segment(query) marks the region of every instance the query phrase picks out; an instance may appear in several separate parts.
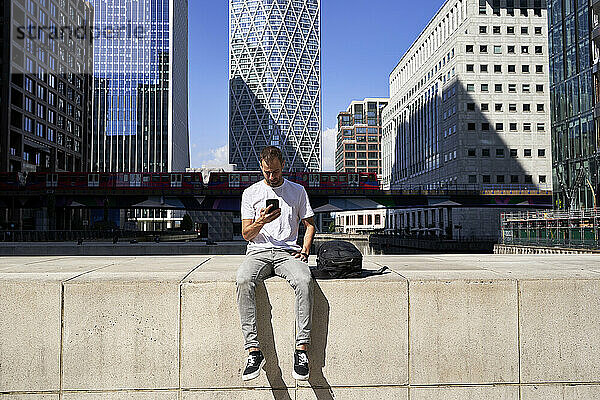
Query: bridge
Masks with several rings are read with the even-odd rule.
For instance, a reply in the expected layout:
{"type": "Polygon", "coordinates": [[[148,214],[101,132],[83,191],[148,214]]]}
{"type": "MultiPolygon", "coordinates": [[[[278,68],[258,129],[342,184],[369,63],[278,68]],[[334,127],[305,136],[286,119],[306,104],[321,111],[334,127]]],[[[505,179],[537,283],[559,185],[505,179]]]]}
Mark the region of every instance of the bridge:
{"type": "MultiPolygon", "coordinates": [[[[129,187],[125,188],[104,188],[85,187],[81,188],[44,188],[35,190],[19,188],[0,191],[0,209],[40,209],[44,208],[63,209],[75,208],[94,209],[160,209],[235,212],[240,211],[242,188],[215,189],[206,187],[193,189],[172,187],[162,188],[129,187]]],[[[527,188],[486,188],[470,187],[465,185],[448,188],[429,189],[421,186],[410,186],[393,190],[381,190],[354,188],[348,189],[306,188],[314,210],[323,212],[362,209],[385,208],[471,207],[534,208],[552,208],[552,196],[550,191],[527,188]]]]}

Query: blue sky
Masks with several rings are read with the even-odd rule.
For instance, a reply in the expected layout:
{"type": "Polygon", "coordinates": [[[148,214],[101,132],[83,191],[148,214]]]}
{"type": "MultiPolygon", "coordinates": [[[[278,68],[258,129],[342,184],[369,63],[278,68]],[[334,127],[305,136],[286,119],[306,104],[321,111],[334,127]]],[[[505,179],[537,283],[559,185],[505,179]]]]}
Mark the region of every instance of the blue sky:
{"type": "MultiPolygon", "coordinates": [[[[367,97],[385,97],[389,95],[388,76],[404,53],[444,2],[443,0],[421,0],[417,2],[402,0],[374,0],[370,1],[346,0],[321,0],[322,46],[322,116],[324,148],[324,170],[332,170],[335,125],[338,112],[346,109],[350,101],[367,97]]],[[[191,156],[192,167],[223,165],[227,163],[228,99],[228,1],[189,0],[189,113],[191,156]]]]}

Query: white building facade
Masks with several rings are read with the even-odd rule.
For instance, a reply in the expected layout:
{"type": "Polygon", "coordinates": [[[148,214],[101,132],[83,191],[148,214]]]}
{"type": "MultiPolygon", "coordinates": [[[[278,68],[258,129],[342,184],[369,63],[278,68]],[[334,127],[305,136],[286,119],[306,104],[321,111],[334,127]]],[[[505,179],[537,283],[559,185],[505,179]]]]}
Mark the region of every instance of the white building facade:
{"type": "Polygon", "coordinates": [[[469,187],[535,188],[550,190],[552,186],[549,105],[548,51],[546,2],[538,0],[447,0],[390,74],[390,101],[383,113],[382,157],[383,161],[383,188],[392,188],[407,185],[421,185],[429,187],[469,187]]]}

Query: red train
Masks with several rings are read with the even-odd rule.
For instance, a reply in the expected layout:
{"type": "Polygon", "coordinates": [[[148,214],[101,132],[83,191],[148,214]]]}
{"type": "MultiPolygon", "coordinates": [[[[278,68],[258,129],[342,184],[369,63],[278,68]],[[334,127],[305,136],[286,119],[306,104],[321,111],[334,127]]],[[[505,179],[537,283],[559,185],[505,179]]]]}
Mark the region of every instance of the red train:
{"type": "MultiPolygon", "coordinates": [[[[101,188],[106,189],[117,188],[121,189],[130,188],[175,188],[198,189],[205,187],[212,189],[230,189],[245,188],[263,179],[262,173],[254,171],[241,172],[211,172],[208,182],[204,183],[202,173],[198,172],[148,173],[51,173],[37,172],[25,174],[21,173],[0,173],[0,189],[9,190],[19,188],[33,189],[56,188],[101,188]]],[[[284,173],[285,178],[311,189],[321,188],[330,189],[345,189],[349,188],[378,189],[379,185],[376,174],[369,173],[303,172],[284,173]]]]}
{"type": "MultiPolygon", "coordinates": [[[[285,178],[291,181],[302,185],[306,188],[346,189],[349,188],[374,189],[379,189],[379,183],[377,179],[377,175],[373,173],[348,173],[326,172],[290,172],[283,174],[285,178]]],[[[212,189],[241,188],[245,188],[263,179],[262,172],[251,171],[241,172],[211,172],[207,186],[212,189]]]]}

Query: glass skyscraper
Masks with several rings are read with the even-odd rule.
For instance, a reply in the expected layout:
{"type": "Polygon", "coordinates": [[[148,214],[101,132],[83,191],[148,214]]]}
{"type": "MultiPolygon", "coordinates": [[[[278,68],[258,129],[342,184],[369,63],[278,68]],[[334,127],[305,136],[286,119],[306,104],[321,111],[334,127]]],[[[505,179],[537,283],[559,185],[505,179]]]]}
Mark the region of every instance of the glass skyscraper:
{"type": "Polygon", "coordinates": [[[184,171],[189,165],[189,148],[187,82],[187,0],[93,0],[95,37],[94,44],[94,112],[92,147],[92,166],[95,171],[146,172],[184,171]]]}
{"type": "Polygon", "coordinates": [[[282,149],[286,162],[286,170],[301,171],[317,171],[321,169],[321,105],[320,88],[321,84],[320,43],[320,0],[230,0],[229,73],[230,86],[229,99],[229,162],[237,165],[238,170],[257,170],[260,151],[264,146],[273,145],[282,149]]]}
{"type": "Polygon", "coordinates": [[[554,204],[556,209],[583,208],[591,208],[597,204],[599,177],[598,126],[597,114],[594,122],[594,86],[598,91],[598,18],[599,2],[584,0],[550,0],[549,5],[549,33],[551,98],[552,112],[551,120],[552,126],[554,204]]]}

